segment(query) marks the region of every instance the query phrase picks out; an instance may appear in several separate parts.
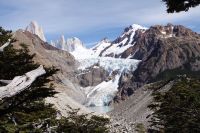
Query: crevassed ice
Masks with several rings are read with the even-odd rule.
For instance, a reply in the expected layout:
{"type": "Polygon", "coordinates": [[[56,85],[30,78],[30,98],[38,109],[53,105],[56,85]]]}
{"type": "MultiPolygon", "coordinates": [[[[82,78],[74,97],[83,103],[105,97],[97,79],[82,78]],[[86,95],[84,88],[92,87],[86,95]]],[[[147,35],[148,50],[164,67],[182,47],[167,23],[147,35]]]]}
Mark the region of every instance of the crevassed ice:
{"type": "Polygon", "coordinates": [[[123,59],[108,57],[97,57],[99,58],[94,58],[79,60],[80,61],[80,65],[79,69],[83,70],[94,65],[98,65],[102,67],[109,72],[112,73],[112,72],[117,70],[118,72],[118,73],[113,80],[108,81],[104,81],[96,86],[96,87],[83,88],[87,97],[86,106],[105,106],[109,104],[113,99],[116,94],[118,91],[118,87],[119,79],[121,75],[122,72],[126,70],[133,71],[136,69],[138,64],[139,64],[140,60],[128,59],[123,59]]]}

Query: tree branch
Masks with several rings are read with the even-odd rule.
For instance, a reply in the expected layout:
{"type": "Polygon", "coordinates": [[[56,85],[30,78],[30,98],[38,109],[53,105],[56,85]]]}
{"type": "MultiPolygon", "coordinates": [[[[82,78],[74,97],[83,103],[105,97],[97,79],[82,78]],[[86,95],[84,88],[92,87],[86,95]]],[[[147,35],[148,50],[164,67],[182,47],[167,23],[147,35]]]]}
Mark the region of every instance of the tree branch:
{"type": "Polygon", "coordinates": [[[4,48],[8,46],[9,45],[11,40],[9,38],[8,42],[7,42],[3,45],[0,47],[0,52],[3,52],[4,48]]]}
{"type": "Polygon", "coordinates": [[[12,82],[12,80],[0,80],[0,83],[3,83],[7,85],[8,84],[12,82]]]}
{"type": "Polygon", "coordinates": [[[27,74],[25,74],[21,76],[17,76],[6,86],[0,87],[0,100],[7,97],[11,97],[23,91],[29,87],[36,79],[36,78],[45,74],[46,72],[43,67],[42,65],[36,69],[26,73],[27,74]]]}

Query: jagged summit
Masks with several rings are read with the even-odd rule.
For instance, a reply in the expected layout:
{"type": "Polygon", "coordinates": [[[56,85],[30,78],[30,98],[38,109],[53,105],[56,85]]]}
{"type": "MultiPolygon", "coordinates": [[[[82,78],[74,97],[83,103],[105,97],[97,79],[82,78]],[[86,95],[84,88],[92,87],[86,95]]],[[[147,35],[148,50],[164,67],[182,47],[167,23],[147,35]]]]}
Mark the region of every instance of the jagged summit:
{"type": "Polygon", "coordinates": [[[29,25],[27,26],[25,30],[31,32],[31,33],[36,35],[42,40],[46,42],[46,38],[45,38],[43,30],[41,26],[40,27],[36,21],[31,21],[29,25]]]}
{"type": "Polygon", "coordinates": [[[66,44],[68,48],[68,51],[71,52],[81,49],[85,49],[85,48],[82,41],[78,38],[76,37],[71,38],[67,39],[66,44]]]}
{"type": "Polygon", "coordinates": [[[83,43],[80,39],[76,37],[65,39],[64,35],[61,35],[60,39],[55,42],[51,41],[51,45],[58,48],[69,52],[73,52],[79,49],[79,50],[82,49],[86,49],[84,45],[83,44],[83,43]]]}

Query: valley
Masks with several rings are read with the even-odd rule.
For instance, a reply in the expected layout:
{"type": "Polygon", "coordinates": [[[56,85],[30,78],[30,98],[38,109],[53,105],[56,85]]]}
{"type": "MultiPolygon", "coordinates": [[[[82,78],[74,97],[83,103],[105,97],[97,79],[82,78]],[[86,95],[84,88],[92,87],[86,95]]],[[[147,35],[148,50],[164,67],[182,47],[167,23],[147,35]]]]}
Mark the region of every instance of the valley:
{"type": "MultiPolygon", "coordinates": [[[[55,108],[59,111],[62,116],[67,116],[70,108],[78,109],[79,107],[81,113],[90,113],[92,112],[97,115],[109,117],[111,120],[110,129],[114,132],[134,132],[134,128],[138,123],[142,123],[146,129],[149,125],[149,117],[153,112],[148,107],[152,102],[153,98],[152,94],[153,92],[150,88],[154,88],[159,81],[155,80],[159,74],[166,71],[180,68],[181,69],[187,69],[196,72],[200,70],[199,54],[200,50],[200,35],[182,26],[169,24],[165,26],[158,25],[147,28],[134,24],[126,28],[122,34],[112,42],[107,39],[104,39],[91,48],[86,48],[79,38],[76,37],[65,40],[65,37],[62,35],[60,40],[56,41],[46,42],[42,28],[35,22],[31,22],[30,24],[25,30],[21,29],[13,33],[13,35],[17,40],[14,44],[15,48],[19,49],[21,43],[26,44],[31,54],[36,54],[34,61],[45,66],[53,66],[60,70],[54,75],[53,75],[51,83],[53,83],[55,87],[55,91],[58,92],[55,96],[46,98],[46,103],[53,104],[55,108]]],[[[161,84],[160,91],[164,91],[168,90],[173,86],[173,82],[161,84]]]]}

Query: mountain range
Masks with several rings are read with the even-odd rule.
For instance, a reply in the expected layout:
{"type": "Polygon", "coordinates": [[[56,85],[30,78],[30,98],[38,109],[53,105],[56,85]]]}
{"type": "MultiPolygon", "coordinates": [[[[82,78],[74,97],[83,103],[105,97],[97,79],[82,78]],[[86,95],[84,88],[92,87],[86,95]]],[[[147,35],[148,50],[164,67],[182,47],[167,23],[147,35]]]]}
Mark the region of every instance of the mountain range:
{"type": "MultiPolygon", "coordinates": [[[[29,44],[29,48],[32,53],[36,53],[35,61],[43,65],[55,66],[60,69],[59,73],[53,76],[56,86],[56,90],[59,91],[55,98],[48,98],[47,101],[54,104],[56,108],[66,115],[66,109],[68,104],[74,107],[81,108],[83,112],[98,111],[95,113],[100,113],[110,111],[108,114],[113,120],[113,126],[120,125],[125,126],[123,127],[119,126],[119,128],[123,128],[132,123],[147,121],[146,117],[151,113],[147,108],[148,105],[152,98],[149,94],[153,93],[146,88],[152,84],[163,79],[170,78],[178,73],[184,74],[189,72],[198,74],[200,70],[200,59],[199,55],[200,51],[200,35],[185,27],[180,25],[167,24],[166,26],[158,25],[152,26],[148,28],[135,24],[132,25],[125,28],[121,35],[113,41],[111,41],[106,38],[97,43],[93,48],[86,48],[81,40],[75,37],[74,38],[66,39],[62,34],[61,38],[55,41],[47,42],[41,27],[35,22],[31,22],[29,26],[24,30],[19,30],[14,33],[15,37],[18,41],[16,45],[23,42],[24,43],[29,44]],[[131,111],[138,118],[132,116],[128,117],[131,111]],[[119,114],[126,117],[119,117],[119,114]]],[[[170,82],[160,88],[170,88],[172,83],[170,82]]]]}

